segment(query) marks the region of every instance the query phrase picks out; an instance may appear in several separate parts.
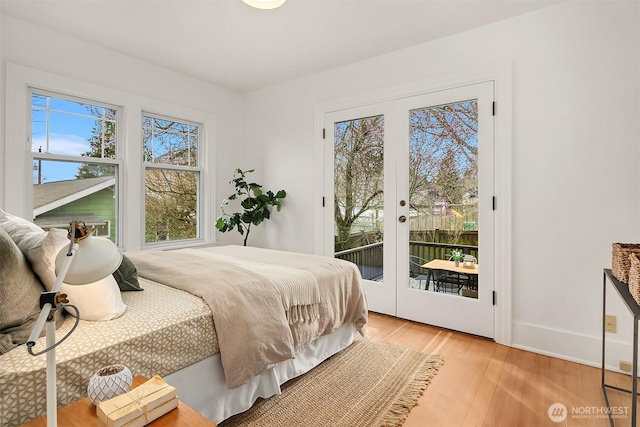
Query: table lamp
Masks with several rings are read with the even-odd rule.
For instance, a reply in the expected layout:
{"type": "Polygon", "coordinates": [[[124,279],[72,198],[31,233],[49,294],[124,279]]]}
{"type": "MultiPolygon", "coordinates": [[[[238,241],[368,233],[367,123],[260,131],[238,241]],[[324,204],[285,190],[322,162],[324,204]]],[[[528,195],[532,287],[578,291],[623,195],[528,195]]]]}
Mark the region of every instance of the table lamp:
{"type": "Polygon", "coordinates": [[[58,293],[63,282],[72,285],[81,285],[95,282],[113,273],[120,266],[122,259],[122,254],[113,242],[105,238],[93,237],[83,221],[71,221],[68,235],[70,242],[69,246],[61,249],[55,258],[56,279],[51,290],[41,294],[40,300],[41,312],[33,328],[26,344],[30,354],[36,356],[46,353],[47,417],[47,427],[57,427],[56,365],[55,347],[64,341],[75,329],[79,321],[79,313],[77,307],[67,304],[66,295],[58,293]],[[73,308],[76,313],[76,322],[69,332],[59,341],[55,342],[55,312],[64,308],[65,304],[73,308]],[[46,348],[38,352],[33,352],[33,348],[46,322],[46,348]]]}

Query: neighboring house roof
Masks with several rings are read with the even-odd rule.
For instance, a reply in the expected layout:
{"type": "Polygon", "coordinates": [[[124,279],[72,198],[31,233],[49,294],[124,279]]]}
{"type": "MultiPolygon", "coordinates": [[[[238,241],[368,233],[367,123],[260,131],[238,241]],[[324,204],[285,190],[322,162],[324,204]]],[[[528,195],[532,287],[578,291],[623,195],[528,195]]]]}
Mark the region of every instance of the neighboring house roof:
{"type": "Polygon", "coordinates": [[[99,177],[97,178],[90,178],[52,182],[35,185],[33,187],[33,204],[34,208],[33,213],[34,218],[42,214],[64,205],[80,199],[104,189],[115,185],[115,177],[99,177]]]}
{"type": "Polygon", "coordinates": [[[61,228],[68,228],[71,221],[78,220],[83,221],[88,226],[101,225],[105,224],[105,220],[93,214],[85,213],[73,213],[75,214],[57,215],[35,218],[34,223],[42,228],[47,229],[54,227],[61,228]]]}

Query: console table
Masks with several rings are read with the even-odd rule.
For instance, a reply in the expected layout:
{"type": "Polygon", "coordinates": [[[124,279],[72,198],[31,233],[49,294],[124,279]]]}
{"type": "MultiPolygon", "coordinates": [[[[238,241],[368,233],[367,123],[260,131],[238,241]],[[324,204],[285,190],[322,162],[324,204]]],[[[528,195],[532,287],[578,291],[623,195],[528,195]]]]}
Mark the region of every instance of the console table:
{"type": "Polygon", "coordinates": [[[612,273],[611,269],[604,269],[603,278],[603,310],[602,319],[603,323],[602,332],[602,354],[601,383],[607,409],[609,410],[608,414],[611,427],[615,426],[610,411],[610,406],[607,392],[607,388],[632,394],[631,411],[631,426],[636,427],[636,412],[638,388],[637,383],[638,340],[638,321],[640,318],[640,307],[628,290],[628,285],[618,280],[612,273]],[[632,390],[625,389],[605,383],[605,354],[606,334],[605,330],[606,324],[606,309],[607,279],[609,279],[632,315],[634,320],[633,337],[632,381],[632,390]]]}

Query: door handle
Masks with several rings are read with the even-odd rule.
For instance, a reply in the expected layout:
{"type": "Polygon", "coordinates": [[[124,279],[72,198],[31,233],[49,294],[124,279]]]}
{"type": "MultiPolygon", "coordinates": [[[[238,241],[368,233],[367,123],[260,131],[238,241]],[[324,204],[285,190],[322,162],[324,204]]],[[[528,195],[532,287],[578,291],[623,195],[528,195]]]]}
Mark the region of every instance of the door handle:
{"type": "Polygon", "coordinates": [[[403,215],[398,218],[399,222],[404,223],[406,220],[406,216],[403,215]]]}

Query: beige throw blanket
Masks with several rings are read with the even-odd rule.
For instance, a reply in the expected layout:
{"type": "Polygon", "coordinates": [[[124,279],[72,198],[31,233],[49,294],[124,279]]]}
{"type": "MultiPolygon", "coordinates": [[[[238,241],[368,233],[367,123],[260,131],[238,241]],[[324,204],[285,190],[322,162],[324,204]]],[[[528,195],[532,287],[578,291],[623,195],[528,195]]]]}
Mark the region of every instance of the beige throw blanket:
{"type": "MultiPolygon", "coordinates": [[[[237,246],[226,246],[212,248],[165,251],[145,251],[127,252],[127,256],[134,262],[141,277],[184,290],[203,298],[211,307],[227,384],[231,388],[238,387],[273,364],[295,357],[295,350],[322,335],[331,333],[344,324],[354,323],[360,333],[364,334],[367,317],[367,309],[359,272],[354,264],[332,258],[237,246]],[[285,267],[304,271],[313,275],[318,285],[320,301],[317,305],[318,317],[309,321],[289,323],[280,293],[269,278],[240,266],[244,261],[285,267]],[[233,257],[234,261],[230,262],[224,257],[233,257]]],[[[289,302],[293,306],[310,304],[296,304],[294,300],[289,302]]]]}
{"type": "Polygon", "coordinates": [[[318,284],[313,274],[300,269],[283,266],[276,266],[260,262],[245,260],[212,252],[206,252],[200,249],[185,249],[181,252],[191,254],[195,256],[202,256],[234,264],[239,267],[261,275],[272,283],[277,289],[280,295],[285,313],[289,323],[294,323],[310,321],[317,319],[319,315],[318,308],[320,301],[320,296],[318,284]]]}

